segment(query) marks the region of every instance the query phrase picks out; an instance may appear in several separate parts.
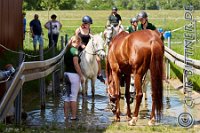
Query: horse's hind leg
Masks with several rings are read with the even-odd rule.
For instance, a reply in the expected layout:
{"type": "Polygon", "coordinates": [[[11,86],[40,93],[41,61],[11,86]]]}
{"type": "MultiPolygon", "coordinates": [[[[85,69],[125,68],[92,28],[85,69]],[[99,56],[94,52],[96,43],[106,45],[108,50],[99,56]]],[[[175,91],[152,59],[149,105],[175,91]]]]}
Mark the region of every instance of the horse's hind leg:
{"type": "Polygon", "coordinates": [[[132,126],[135,125],[136,125],[136,124],[138,117],[139,109],[143,95],[142,90],[142,86],[141,88],[142,82],[142,75],[138,74],[135,74],[135,82],[136,96],[136,104],[134,114],[132,119],[131,122],[130,120],[128,124],[132,126]]]}
{"type": "Polygon", "coordinates": [[[148,121],[148,125],[151,125],[149,126],[154,125],[155,125],[155,99],[156,101],[154,94],[152,92],[152,110],[149,122],[148,121]]]}
{"type": "Polygon", "coordinates": [[[127,119],[130,120],[131,119],[131,115],[130,104],[130,89],[129,91],[130,85],[130,76],[129,75],[125,75],[126,79],[126,85],[125,94],[127,106],[127,119]]]}

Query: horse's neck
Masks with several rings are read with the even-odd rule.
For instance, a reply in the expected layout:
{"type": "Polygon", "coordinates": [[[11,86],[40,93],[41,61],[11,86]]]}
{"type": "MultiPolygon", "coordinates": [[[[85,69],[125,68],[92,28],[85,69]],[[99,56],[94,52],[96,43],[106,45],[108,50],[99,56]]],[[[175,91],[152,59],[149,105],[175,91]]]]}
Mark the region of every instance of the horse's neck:
{"type": "Polygon", "coordinates": [[[91,54],[94,54],[94,50],[92,44],[93,46],[93,40],[94,42],[93,38],[91,38],[85,48],[85,51],[91,54]]]}

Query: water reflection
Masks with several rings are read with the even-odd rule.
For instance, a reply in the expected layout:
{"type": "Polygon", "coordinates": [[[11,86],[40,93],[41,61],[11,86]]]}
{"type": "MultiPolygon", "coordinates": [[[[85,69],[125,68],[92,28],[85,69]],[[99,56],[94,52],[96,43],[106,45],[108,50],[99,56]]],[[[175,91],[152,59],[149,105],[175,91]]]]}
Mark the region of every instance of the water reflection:
{"type": "MultiPolygon", "coordinates": [[[[80,94],[78,101],[78,121],[72,121],[68,119],[66,121],[64,120],[63,105],[62,97],[55,97],[49,96],[47,100],[46,107],[45,111],[41,111],[37,105],[33,107],[32,111],[28,112],[28,118],[26,122],[28,126],[29,125],[33,126],[48,125],[54,123],[62,127],[73,127],[73,126],[77,127],[81,125],[87,128],[91,128],[98,127],[104,128],[111,124],[113,119],[113,114],[108,108],[108,104],[109,100],[107,96],[106,89],[105,85],[97,81],[96,86],[95,96],[93,99],[89,86],[88,95],[89,96],[83,97],[80,94]],[[38,107],[38,109],[34,108],[38,107]]],[[[194,114],[197,110],[185,110],[185,107],[182,102],[183,96],[180,92],[172,88],[170,85],[167,84],[165,85],[163,103],[164,101],[163,116],[161,122],[163,124],[173,125],[177,124],[177,118],[179,114],[185,111],[189,111],[194,114]]],[[[138,125],[147,125],[147,121],[149,120],[151,111],[152,102],[151,95],[150,82],[146,82],[145,85],[147,93],[146,100],[144,96],[140,107],[139,120],[138,125]]],[[[120,101],[121,111],[121,122],[127,122],[126,117],[126,105],[123,94],[120,101]]],[[[131,112],[134,113],[134,108],[135,100],[131,105],[131,112]]]]}

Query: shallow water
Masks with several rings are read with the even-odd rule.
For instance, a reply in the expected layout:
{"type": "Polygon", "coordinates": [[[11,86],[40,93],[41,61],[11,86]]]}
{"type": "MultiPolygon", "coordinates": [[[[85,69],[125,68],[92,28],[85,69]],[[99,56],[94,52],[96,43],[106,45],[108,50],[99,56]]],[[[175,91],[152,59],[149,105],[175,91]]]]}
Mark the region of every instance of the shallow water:
{"type": "MultiPolygon", "coordinates": [[[[64,118],[63,105],[62,94],[55,97],[51,95],[47,97],[46,104],[46,108],[43,112],[39,109],[33,109],[28,112],[28,118],[26,122],[27,125],[32,126],[51,125],[53,124],[57,126],[63,127],[79,126],[83,126],[87,128],[104,128],[112,124],[114,116],[112,112],[109,110],[109,106],[108,104],[109,100],[107,96],[106,90],[106,86],[98,81],[96,83],[95,98],[93,98],[89,87],[88,93],[88,97],[82,97],[82,95],[79,95],[78,102],[78,121],[73,121],[69,120],[65,121],[64,118]]],[[[163,101],[164,103],[164,107],[162,119],[159,124],[177,125],[177,118],[180,113],[187,111],[191,113],[196,120],[200,120],[196,109],[189,109],[185,107],[182,101],[184,97],[179,91],[174,89],[170,85],[166,84],[164,86],[164,96],[163,101]]],[[[151,107],[152,103],[151,100],[151,96],[150,83],[148,82],[146,83],[147,93],[147,100],[143,99],[142,103],[140,107],[139,119],[137,125],[146,125],[150,117],[151,107]]],[[[126,117],[126,107],[123,95],[120,101],[121,111],[121,122],[127,122],[126,117]]],[[[134,102],[131,106],[131,110],[133,113],[134,106],[134,102]]],[[[122,92],[123,94],[123,87],[122,92]]]]}

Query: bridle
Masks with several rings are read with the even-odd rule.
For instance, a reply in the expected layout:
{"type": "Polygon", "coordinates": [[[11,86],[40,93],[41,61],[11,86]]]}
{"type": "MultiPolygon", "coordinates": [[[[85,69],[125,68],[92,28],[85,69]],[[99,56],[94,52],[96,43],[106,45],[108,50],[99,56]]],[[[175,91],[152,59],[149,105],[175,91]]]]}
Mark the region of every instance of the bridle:
{"type": "MultiPolygon", "coordinates": [[[[109,44],[114,34],[114,30],[115,30],[113,25],[110,25],[109,28],[111,28],[111,32],[110,36],[108,38],[106,34],[107,41],[108,39],[107,43],[109,44]]],[[[106,29],[109,30],[110,30],[110,29],[106,29]]],[[[108,27],[107,26],[107,28],[108,28],[108,27]]]]}
{"type": "Polygon", "coordinates": [[[85,52],[91,55],[99,55],[98,52],[103,50],[104,52],[104,49],[103,48],[99,49],[96,50],[95,46],[98,45],[94,43],[94,39],[92,38],[91,37],[92,41],[92,49],[93,53],[92,53],[88,51],[87,51],[86,47],[84,50],[85,52]]]}

